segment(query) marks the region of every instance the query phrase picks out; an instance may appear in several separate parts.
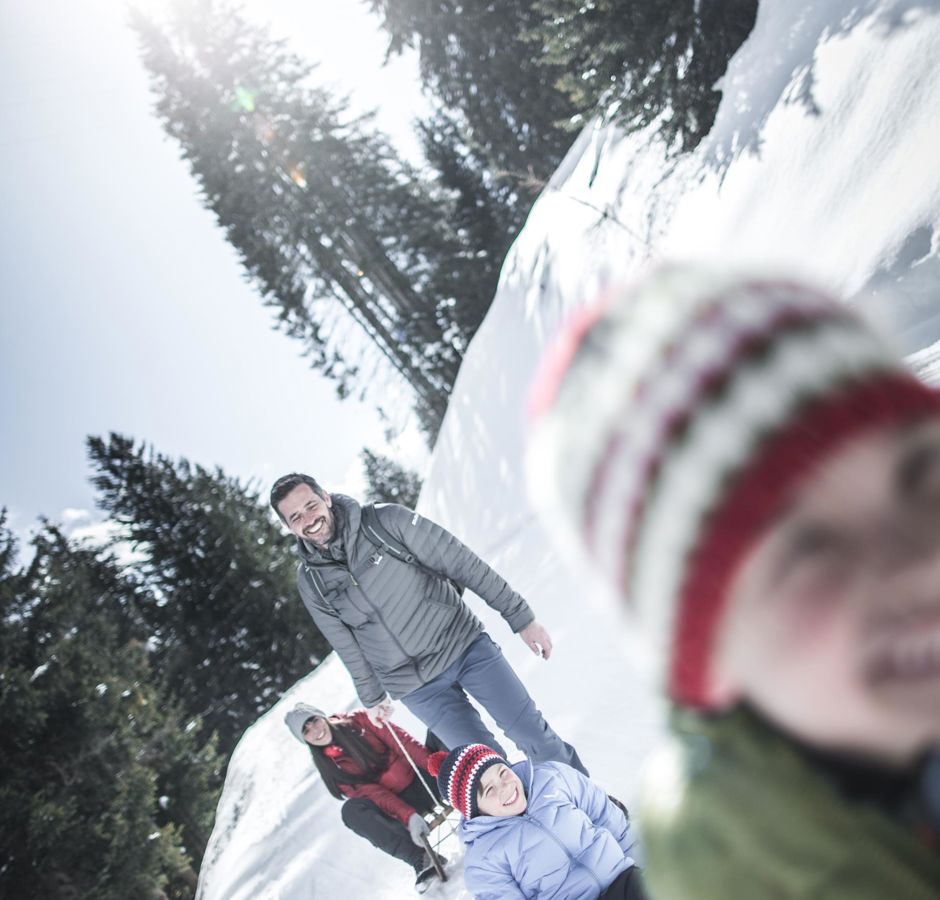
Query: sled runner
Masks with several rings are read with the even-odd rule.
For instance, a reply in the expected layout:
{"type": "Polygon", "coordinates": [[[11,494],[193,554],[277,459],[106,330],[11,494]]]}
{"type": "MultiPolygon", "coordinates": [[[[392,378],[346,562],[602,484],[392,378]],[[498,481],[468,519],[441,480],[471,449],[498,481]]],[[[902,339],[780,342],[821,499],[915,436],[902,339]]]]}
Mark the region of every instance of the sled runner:
{"type": "Polygon", "coordinates": [[[447,876],[441,862],[441,858],[432,847],[428,836],[426,834],[422,839],[424,847],[439,879],[443,882],[447,882],[447,876]]]}

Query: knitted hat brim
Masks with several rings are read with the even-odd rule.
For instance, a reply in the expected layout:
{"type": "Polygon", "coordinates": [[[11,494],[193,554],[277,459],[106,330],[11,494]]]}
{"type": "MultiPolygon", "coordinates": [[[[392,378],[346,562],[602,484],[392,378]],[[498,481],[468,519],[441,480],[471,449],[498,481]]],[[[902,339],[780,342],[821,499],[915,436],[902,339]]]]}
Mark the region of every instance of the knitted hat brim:
{"type": "Polygon", "coordinates": [[[308,704],[302,703],[298,703],[290,710],[285,715],[285,723],[297,739],[301,742],[305,744],[307,743],[303,735],[303,725],[311,718],[316,717],[327,718],[326,713],[319,709],[308,704]]]}
{"type": "Polygon", "coordinates": [[[494,765],[501,764],[509,765],[507,761],[495,751],[482,744],[460,746],[450,752],[441,766],[438,776],[438,783],[442,794],[464,818],[472,818],[479,813],[477,794],[480,781],[485,771],[494,765]]]}

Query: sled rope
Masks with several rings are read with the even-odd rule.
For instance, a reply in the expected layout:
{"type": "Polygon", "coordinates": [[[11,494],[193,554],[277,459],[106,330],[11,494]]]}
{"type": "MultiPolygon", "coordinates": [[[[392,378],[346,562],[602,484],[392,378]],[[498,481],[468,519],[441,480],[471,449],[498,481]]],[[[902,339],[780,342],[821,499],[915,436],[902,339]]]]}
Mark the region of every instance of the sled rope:
{"type": "Polygon", "coordinates": [[[435,808],[441,805],[423,776],[410,754],[404,746],[397,734],[390,721],[386,724],[400,750],[408,761],[423,786],[431,799],[435,808]]]}

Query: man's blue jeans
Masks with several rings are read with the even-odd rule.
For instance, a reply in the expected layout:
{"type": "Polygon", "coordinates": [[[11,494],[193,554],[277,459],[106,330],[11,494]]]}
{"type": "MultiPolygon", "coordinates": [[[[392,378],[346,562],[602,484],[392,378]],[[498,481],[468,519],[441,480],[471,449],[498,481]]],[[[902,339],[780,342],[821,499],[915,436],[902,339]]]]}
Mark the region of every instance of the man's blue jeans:
{"type": "Polygon", "coordinates": [[[462,656],[435,678],[401,698],[402,703],[450,748],[469,743],[483,743],[505,756],[504,751],[467,697],[471,695],[492,717],[500,728],[528,758],[536,762],[557,761],[568,764],[584,774],[588,774],[573,747],[561,739],[547,723],[497,645],[487,634],[482,633],[462,656]]]}

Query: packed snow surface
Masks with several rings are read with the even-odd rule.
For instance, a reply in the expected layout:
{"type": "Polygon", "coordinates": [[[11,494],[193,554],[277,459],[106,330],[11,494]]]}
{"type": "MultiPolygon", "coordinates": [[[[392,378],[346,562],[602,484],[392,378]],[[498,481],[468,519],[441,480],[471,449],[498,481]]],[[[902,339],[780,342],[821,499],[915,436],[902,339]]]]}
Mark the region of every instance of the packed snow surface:
{"type": "MultiPolygon", "coordinates": [[[[419,510],[454,531],[527,597],[556,642],[551,660],[539,660],[476,598],[470,599],[557,731],[575,744],[594,778],[629,803],[643,759],[660,734],[661,714],[636,664],[644,651],[601,587],[570,571],[531,514],[524,487],[525,397],[539,355],[562,319],[608,284],[634,280],[651,266],[669,258],[760,266],[808,277],[853,302],[892,329],[915,369],[926,379],[940,381],[940,115],[940,3],[909,0],[829,0],[825,2],[762,1],[754,31],[735,56],[722,83],[724,95],[712,132],[693,153],[669,157],[651,130],[626,136],[615,128],[590,125],[583,131],[538,201],[504,265],[497,297],[466,357],[426,479],[419,510]]],[[[307,900],[314,897],[395,898],[410,896],[412,877],[404,865],[385,856],[342,827],[339,804],[322,788],[307,751],[283,726],[284,711],[301,699],[336,713],[358,705],[350,681],[339,661],[331,657],[247,731],[232,757],[200,879],[200,900],[307,900]]],[[[453,877],[429,897],[468,897],[460,878],[460,847],[453,836],[446,843],[453,877]]],[[[400,706],[395,720],[419,736],[424,731],[400,706]]]]}

